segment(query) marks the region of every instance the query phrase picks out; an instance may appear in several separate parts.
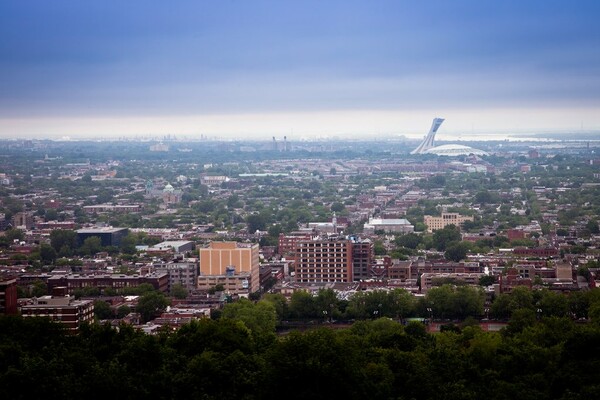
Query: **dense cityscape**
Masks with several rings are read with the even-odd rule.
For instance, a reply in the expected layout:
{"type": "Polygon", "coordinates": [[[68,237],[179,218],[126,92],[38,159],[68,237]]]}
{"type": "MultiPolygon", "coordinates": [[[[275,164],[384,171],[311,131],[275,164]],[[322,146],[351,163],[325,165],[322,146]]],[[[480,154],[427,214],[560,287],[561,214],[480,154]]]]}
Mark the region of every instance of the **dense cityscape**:
{"type": "Polygon", "coordinates": [[[173,399],[582,400],[600,398],[600,326],[600,3],[596,0],[563,1],[395,0],[212,1],[0,0],[0,392],[5,399],[173,399]]]}
{"type": "Polygon", "coordinates": [[[600,260],[600,162],[597,141],[527,139],[450,144],[435,147],[460,149],[454,155],[408,154],[420,143],[404,138],[375,141],[295,141],[287,139],[257,142],[202,140],[189,143],[166,137],[159,141],[70,141],[14,140],[1,142],[2,171],[1,304],[2,320],[2,384],[9,387],[25,385],[24,398],[38,397],[50,389],[57,396],[78,397],[98,386],[65,389],[75,381],[93,381],[105,391],[115,390],[112,374],[126,374],[132,381],[125,397],[180,397],[191,392],[213,398],[243,394],[248,398],[276,396],[296,373],[306,374],[307,385],[289,398],[345,394],[352,398],[376,391],[376,398],[480,395],[501,399],[512,391],[524,391],[537,398],[578,395],[585,397],[594,384],[576,385],[587,373],[577,369],[578,380],[523,385],[536,374],[548,374],[547,357],[554,358],[553,377],[572,363],[597,363],[593,351],[599,342],[600,296],[596,281],[600,260]],[[50,367],[66,356],[54,346],[67,347],[67,354],[98,352],[88,346],[111,347],[85,361],[86,368],[102,368],[104,376],[72,376],[77,370],[53,370],[51,382],[39,376],[35,362],[50,367]],[[174,387],[153,375],[175,362],[178,373],[219,374],[232,375],[228,384],[185,378],[174,387]],[[413,368],[425,369],[437,379],[456,373],[464,383],[441,387],[415,374],[413,368]],[[511,364],[526,356],[533,365],[519,377],[508,374],[511,364]],[[487,379],[510,388],[500,396],[489,389],[487,379]],[[463,366],[449,372],[446,362],[456,362],[463,366]],[[134,368],[141,376],[131,377],[128,369],[134,368]],[[341,388],[347,378],[355,387],[341,388]],[[454,358],[436,365],[436,358],[454,358]],[[177,360],[165,354],[176,350],[177,360]],[[483,368],[470,375],[476,364],[483,368]],[[26,386],[24,379],[37,380],[26,386]]]}

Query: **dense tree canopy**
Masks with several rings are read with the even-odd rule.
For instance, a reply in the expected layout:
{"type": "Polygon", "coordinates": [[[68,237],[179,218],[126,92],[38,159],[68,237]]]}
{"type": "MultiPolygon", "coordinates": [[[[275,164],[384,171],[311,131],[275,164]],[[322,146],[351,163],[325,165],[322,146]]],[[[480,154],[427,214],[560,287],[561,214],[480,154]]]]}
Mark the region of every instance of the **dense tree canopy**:
{"type": "Polygon", "coordinates": [[[277,317],[275,306],[270,302],[266,301],[261,301],[254,303],[246,299],[242,299],[234,303],[227,304],[223,309],[222,318],[240,321],[244,323],[247,328],[258,338],[262,338],[267,337],[269,333],[275,332],[277,317]]]}
{"type": "Polygon", "coordinates": [[[169,303],[165,296],[161,293],[156,291],[151,291],[142,295],[139,299],[136,307],[136,311],[140,313],[142,317],[143,321],[147,321],[155,317],[165,310],[169,303]]]}
{"type": "Polygon", "coordinates": [[[102,248],[102,246],[100,237],[95,236],[91,236],[91,237],[86,238],[83,243],[79,250],[83,255],[93,255],[100,251],[102,248]]]}
{"type": "Polygon", "coordinates": [[[185,299],[188,295],[188,291],[183,285],[179,284],[173,284],[170,290],[170,295],[177,299],[185,299]]]}
{"type": "MultiPolygon", "coordinates": [[[[232,315],[218,320],[205,319],[185,325],[176,332],[164,331],[155,336],[146,335],[123,324],[118,330],[106,325],[83,326],[78,336],[67,335],[59,325],[42,318],[0,317],[0,386],[15,399],[48,398],[74,399],[118,396],[127,399],[147,398],[166,399],[281,399],[333,398],[364,399],[507,399],[511,398],[552,399],[594,399],[600,387],[597,379],[600,326],[597,322],[577,324],[565,318],[545,317],[537,320],[532,309],[521,309],[502,333],[487,333],[475,326],[454,329],[433,335],[427,333],[422,324],[412,322],[405,327],[386,318],[358,322],[345,331],[321,328],[274,337],[272,332],[253,330],[232,315]],[[265,342],[262,335],[269,335],[274,339],[265,342]]],[[[227,312],[242,315],[247,310],[252,314],[256,310],[247,302],[227,312]]]]}
{"type": "Polygon", "coordinates": [[[455,242],[450,244],[446,246],[445,257],[448,260],[458,262],[462,261],[466,256],[469,250],[469,245],[464,242],[455,242]]]}
{"type": "Polygon", "coordinates": [[[444,251],[449,244],[453,242],[457,242],[461,240],[461,235],[459,229],[454,225],[448,225],[442,229],[436,230],[433,235],[433,246],[439,251],[444,251]]]}
{"type": "Polygon", "coordinates": [[[50,236],[50,242],[55,251],[63,256],[68,256],[72,254],[77,245],[77,233],[72,230],[61,230],[57,229],[51,231],[50,236]]]}
{"type": "Polygon", "coordinates": [[[409,233],[407,234],[402,235],[398,236],[395,240],[395,243],[400,246],[406,247],[412,249],[416,249],[418,245],[422,242],[422,236],[414,233],[409,233]]]}
{"type": "Polygon", "coordinates": [[[52,263],[56,260],[57,256],[57,254],[53,247],[47,244],[43,243],[40,247],[40,258],[42,262],[47,263],[52,263]]]}

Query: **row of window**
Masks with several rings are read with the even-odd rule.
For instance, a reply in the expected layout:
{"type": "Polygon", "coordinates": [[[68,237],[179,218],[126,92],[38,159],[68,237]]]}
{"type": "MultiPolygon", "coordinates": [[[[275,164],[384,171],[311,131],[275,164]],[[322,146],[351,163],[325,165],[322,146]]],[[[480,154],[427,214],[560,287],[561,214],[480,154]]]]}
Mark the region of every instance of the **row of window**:
{"type": "Polygon", "coordinates": [[[344,277],[344,279],[346,275],[342,273],[333,274],[313,273],[301,273],[299,278],[340,278],[344,277]]]}
{"type": "Polygon", "coordinates": [[[339,247],[344,247],[348,244],[344,242],[303,242],[305,243],[300,243],[299,246],[315,248],[328,247],[326,248],[339,247]]]}
{"type": "Polygon", "coordinates": [[[318,273],[316,274],[328,273],[345,274],[347,270],[343,269],[332,269],[328,268],[322,269],[316,269],[312,268],[310,269],[300,269],[299,268],[298,273],[303,274],[310,273],[308,274],[318,273]]]}

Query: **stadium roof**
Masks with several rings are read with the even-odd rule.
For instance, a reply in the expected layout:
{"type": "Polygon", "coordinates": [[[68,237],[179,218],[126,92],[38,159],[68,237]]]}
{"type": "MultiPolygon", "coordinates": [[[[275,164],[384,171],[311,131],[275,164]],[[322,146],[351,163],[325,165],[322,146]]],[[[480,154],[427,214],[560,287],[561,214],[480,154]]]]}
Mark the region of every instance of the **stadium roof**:
{"type": "Polygon", "coordinates": [[[453,144],[439,146],[426,150],[423,154],[435,154],[439,156],[452,156],[471,155],[471,154],[483,156],[485,155],[489,155],[488,153],[482,150],[474,148],[468,146],[453,144]]]}

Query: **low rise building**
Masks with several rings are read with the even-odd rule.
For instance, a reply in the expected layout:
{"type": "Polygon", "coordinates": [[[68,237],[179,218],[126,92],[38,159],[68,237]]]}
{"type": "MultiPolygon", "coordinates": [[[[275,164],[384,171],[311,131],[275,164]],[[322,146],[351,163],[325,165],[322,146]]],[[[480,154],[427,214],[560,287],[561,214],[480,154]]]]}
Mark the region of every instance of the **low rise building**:
{"type": "Polygon", "coordinates": [[[148,248],[148,251],[172,251],[176,253],[184,253],[189,251],[193,251],[194,247],[194,241],[179,240],[181,241],[164,241],[148,248]]]}
{"type": "Polygon", "coordinates": [[[437,230],[442,229],[449,225],[454,225],[459,228],[465,221],[473,221],[473,216],[463,216],[458,213],[442,213],[440,217],[427,215],[424,216],[424,222],[427,227],[429,233],[437,230]]]}
{"type": "Polygon", "coordinates": [[[83,211],[88,214],[101,213],[116,213],[120,214],[131,213],[138,213],[142,211],[142,206],[138,204],[125,205],[117,204],[119,205],[107,204],[99,204],[97,205],[91,205],[83,207],[83,211]]]}
{"type": "Polygon", "coordinates": [[[197,287],[198,272],[199,264],[197,258],[177,258],[171,261],[152,266],[152,270],[157,273],[167,273],[169,277],[169,283],[168,290],[170,291],[174,285],[180,285],[185,287],[189,292],[197,287]]]}
{"type": "Polygon", "coordinates": [[[226,176],[220,176],[206,175],[204,174],[200,176],[201,184],[209,186],[217,186],[229,181],[230,179],[226,176]]]}
{"type": "Polygon", "coordinates": [[[96,237],[100,238],[102,246],[119,246],[122,239],[129,233],[128,228],[98,227],[96,228],[86,228],[77,230],[77,236],[79,244],[81,244],[88,238],[92,237],[96,237]]]}
{"type": "Polygon", "coordinates": [[[141,275],[107,274],[97,275],[75,274],[64,274],[51,276],[47,280],[48,290],[52,290],[57,287],[65,287],[68,294],[74,294],[76,290],[81,289],[94,287],[100,289],[101,292],[107,288],[111,288],[118,292],[122,292],[124,289],[136,287],[146,283],[152,285],[154,289],[162,292],[167,293],[169,289],[169,274],[165,272],[151,273],[153,274],[141,275]]]}
{"type": "Polygon", "coordinates": [[[425,293],[433,287],[440,286],[443,284],[454,282],[460,282],[469,285],[478,285],[480,278],[486,274],[480,273],[425,273],[421,275],[421,292],[425,293]]]}
{"type": "Polygon", "coordinates": [[[567,282],[572,282],[574,273],[575,272],[569,263],[558,263],[555,267],[556,274],[556,278],[560,281],[567,282]]]}
{"type": "Polygon", "coordinates": [[[509,293],[516,287],[520,286],[524,286],[532,290],[532,279],[523,277],[519,274],[517,268],[509,268],[505,275],[499,275],[498,284],[495,284],[496,294],[509,293]]]}
{"type": "Polygon", "coordinates": [[[218,286],[222,286],[224,292],[232,295],[247,296],[250,292],[250,273],[240,273],[236,274],[232,271],[230,274],[216,275],[202,275],[198,277],[198,284],[197,286],[199,290],[206,291],[217,288],[218,286]]]}
{"type": "Polygon", "coordinates": [[[92,322],[94,317],[94,306],[92,300],[77,300],[72,296],[48,296],[33,298],[32,303],[21,307],[21,314],[24,318],[37,317],[46,317],[63,324],[69,332],[76,332],[81,324],[92,322]]]}
{"type": "Polygon", "coordinates": [[[446,273],[480,273],[482,270],[478,262],[455,262],[444,260],[419,260],[419,261],[411,263],[411,278],[416,279],[421,275],[425,273],[441,274],[446,273]]]}
{"type": "Polygon", "coordinates": [[[370,218],[368,223],[364,223],[364,233],[373,233],[377,231],[381,230],[387,233],[407,233],[414,232],[414,226],[406,219],[396,219],[370,218]]]}
{"type": "Polygon", "coordinates": [[[548,258],[557,257],[559,254],[559,250],[553,247],[545,247],[547,248],[539,247],[531,248],[521,247],[513,249],[513,253],[518,256],[541,257],[548,258]]]}
{"type": "Polygon", "coordinates": [[[388,267],[387,274],[387,278],[393,280],[405,281],[411,278],[411,271],[412,261],[393,260],[392,265],[388,267]]]}

